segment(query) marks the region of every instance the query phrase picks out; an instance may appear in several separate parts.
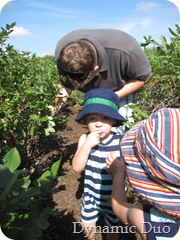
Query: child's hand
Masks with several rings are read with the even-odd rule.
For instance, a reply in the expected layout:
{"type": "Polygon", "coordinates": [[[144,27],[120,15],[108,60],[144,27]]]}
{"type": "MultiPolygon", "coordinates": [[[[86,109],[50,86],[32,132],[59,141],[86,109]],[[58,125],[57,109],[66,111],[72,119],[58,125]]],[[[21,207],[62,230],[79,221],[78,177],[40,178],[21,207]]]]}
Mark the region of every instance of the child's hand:
{"type": "Polygon", "coordinates": [[[95,131],[90,133],[87,135],[87,137],[85,143],[88,147],[92,148],[99,144],[100,142],[100,131],[95,131]]]}
{"type": "Polygon", "coordinates": [[[114,175],[122,173],[125,174],[126,170],[126,166],[123,159],[122,159],[119,161],[116,157],[114,152],[110,152],[107,157],[106,160],[106,168],[109,174],[110,173],[114,175]]]}

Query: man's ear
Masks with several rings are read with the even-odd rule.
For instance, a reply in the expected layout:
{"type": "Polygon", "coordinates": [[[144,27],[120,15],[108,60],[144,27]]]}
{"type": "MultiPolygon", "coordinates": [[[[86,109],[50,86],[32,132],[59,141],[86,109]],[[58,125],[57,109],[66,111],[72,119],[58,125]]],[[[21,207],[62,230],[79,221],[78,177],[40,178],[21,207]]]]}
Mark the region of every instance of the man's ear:
{"type": "Polygon", "coordinates": [[[96,65],[94,67],[94,72],[97,73],[99,72],[99,67],[100,66],[96,65]]]}

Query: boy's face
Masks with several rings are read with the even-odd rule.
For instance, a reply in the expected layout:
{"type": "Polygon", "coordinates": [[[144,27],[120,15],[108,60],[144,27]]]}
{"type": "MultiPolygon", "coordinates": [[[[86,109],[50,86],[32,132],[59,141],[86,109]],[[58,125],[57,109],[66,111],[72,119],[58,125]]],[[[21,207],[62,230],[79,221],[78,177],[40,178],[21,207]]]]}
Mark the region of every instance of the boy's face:
{"type": "Polygon", "coordinates": [[[86,121],[88,128],[89,132],[93,132],[96,131],[100,132],[100,138],[104,139],[105,138],[110,134],[112,126],[116,123],[116,120],[104,115],[95,113],[91,113],[93,114],[88,114],[86,117],[86,121]]]}

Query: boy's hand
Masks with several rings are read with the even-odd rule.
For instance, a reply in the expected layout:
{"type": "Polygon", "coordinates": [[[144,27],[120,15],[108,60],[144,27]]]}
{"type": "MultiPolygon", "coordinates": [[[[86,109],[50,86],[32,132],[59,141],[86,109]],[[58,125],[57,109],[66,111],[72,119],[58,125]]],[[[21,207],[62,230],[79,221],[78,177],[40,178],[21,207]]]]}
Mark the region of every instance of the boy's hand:
{"type": "Polygon", "coordinates": [[[100,142],[100,131],[95,131],[93,132],[92,132],[88,134],[85,142],[86,146],[90,147],[91,148],[92,148],[99,144],[100,142]]]}
{"type": "Polygon", "coordinates": [[[107,157],[106,160],[106,168],[109,174],[110,173],[114,175],[119,174],[125,174],[126,172],[126,166],[123,159],[122,159],[119,161],[116,157],[114,152],[110,152],[107,157]]]}

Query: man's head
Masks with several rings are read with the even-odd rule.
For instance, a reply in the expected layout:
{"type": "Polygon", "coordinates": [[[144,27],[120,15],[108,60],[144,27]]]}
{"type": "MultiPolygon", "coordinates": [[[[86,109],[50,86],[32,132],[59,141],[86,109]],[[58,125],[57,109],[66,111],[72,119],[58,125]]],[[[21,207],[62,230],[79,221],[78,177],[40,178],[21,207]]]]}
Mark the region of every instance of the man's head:
{"type": "Polygon", "coordinates": [[[57,64],[59,75],[59,79],[63,86],[72,90],[81,88],[92,80],[99,70],[99,68],[97,64],[97,53],[95,47],[89,42],[85,40],[78,40],[78,41],[70,43],[63,47],[61,51],[57,60],[57,64]]]}

